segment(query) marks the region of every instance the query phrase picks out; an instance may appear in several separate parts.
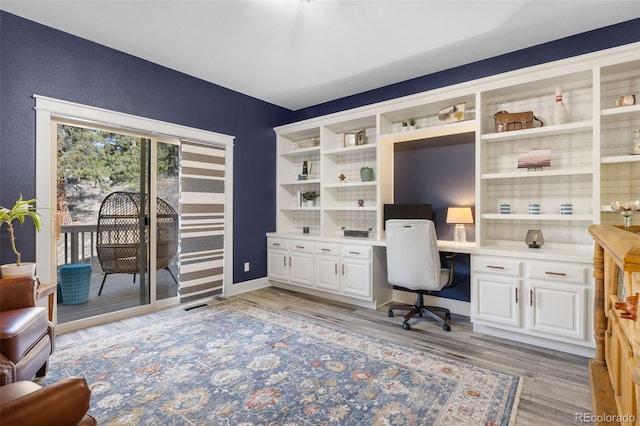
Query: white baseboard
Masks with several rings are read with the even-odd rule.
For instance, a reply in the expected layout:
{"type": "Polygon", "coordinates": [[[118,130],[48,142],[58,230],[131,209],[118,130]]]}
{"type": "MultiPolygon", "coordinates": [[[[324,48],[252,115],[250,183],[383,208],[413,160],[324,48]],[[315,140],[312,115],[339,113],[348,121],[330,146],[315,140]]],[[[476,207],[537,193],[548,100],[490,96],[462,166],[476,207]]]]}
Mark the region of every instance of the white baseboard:
{"type": "Polygon", "coordinates": [[[268,287],[272,286],[266,277],[262,277],[257,279],[226,285],[223,289],[223,296],[232,296],[250,291],[268,287]]]}
{"type": "Polygon", "coordinates": [[[517,332],[512,332],[508,330],[504,330],[481,324],[473,323],[473,331],[490,336],[500,337],[510,340],[524,343],[573,354],[589,358],[593,358],[595,354],[595,348],[578,344],[573,344],[568,341],[557,341],[552,339],[548,339],[517,332]]]}

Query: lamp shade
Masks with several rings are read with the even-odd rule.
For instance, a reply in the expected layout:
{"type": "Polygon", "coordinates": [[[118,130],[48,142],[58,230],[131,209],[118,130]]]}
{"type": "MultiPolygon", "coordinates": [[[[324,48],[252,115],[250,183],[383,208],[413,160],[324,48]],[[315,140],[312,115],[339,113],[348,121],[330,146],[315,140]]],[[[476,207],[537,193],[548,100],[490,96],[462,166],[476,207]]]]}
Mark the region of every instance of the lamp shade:
{"type": "Polygon", "coordinates": [[[446,223],[461,224],[469,224],[473,223],[473,219],[471,209],[470,207],[449,207],[447,213],[446,223]]]}

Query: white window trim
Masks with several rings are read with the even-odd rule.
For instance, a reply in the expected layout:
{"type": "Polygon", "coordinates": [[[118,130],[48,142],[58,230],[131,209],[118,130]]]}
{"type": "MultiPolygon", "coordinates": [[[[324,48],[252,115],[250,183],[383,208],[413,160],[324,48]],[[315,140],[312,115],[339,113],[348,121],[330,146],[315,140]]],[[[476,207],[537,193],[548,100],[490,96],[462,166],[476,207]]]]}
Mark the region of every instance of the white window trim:
{"type": "Polygon", "coordinates": [[[36,254],[37,274],[42,282],[53,282],[57,281],[56,262],[56,217],[57,191],[56,184],[57,158],[56,129],[54,121],[58,119],[70,119],[76,122],[120,128],[126,131],[141,132],[161,138],[187,139],[193,141],[226,147],[225,154],[226,171],[225,183],[225,256],[223,294],[232,286],[233,271],[233,149],[234,137],[218,133],[89,106],[42,96],[34,95],[36,104],[36,197],[39,210],[42,216],[43,230],[36,234],[36,254]]]}

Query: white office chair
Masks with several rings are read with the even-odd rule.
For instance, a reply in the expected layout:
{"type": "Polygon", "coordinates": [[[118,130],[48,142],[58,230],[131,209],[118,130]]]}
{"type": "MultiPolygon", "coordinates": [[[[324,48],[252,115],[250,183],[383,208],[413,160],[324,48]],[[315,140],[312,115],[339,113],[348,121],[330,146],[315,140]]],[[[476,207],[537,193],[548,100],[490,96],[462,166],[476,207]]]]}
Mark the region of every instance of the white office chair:
{"type": "Polygon", "coordinates": [[[394,317],[393,309],[402,308],[410,308],[409,312],[404,316],[402,327],[406,330],[410,329],[409,320],[416,315],[422,317],[424,313],[438,320],[445,331],[450,331],[450,311],[445,308],[424,305],[423,295],[434,293],[451,284],[453,280],[455,254],[447,257],[451,262],[450,268],[446,269],[441,266],[434,223],[429,220],[394,220],[386,220],[387,281],[394,289],[417,293],[417,300],[415,305],[403,305],[390,307],[388,311],[389,317],[394,317]]]}

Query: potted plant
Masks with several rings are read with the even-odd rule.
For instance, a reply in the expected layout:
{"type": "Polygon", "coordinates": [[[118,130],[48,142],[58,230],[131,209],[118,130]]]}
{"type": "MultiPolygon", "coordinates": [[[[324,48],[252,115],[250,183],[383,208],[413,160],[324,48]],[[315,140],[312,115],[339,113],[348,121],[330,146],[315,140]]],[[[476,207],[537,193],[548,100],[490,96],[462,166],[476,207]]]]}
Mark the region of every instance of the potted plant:
{"type": "Polygon", "coordinates": [[[416,122],[415,118],[411,117],[409,121],[409,129],[412,130],[416,129],[416,122]]]}
{"type": "Polygon", "coordinates": [[[303,200],[305,201],[305,205],[308,207],[313,207],[315,204],[315,200],[321,195],[315,191],[308,191],[303,193],[303,200]]]}
{"type": "Polygon", "coordinates": [[[406,121],[402,121],[402,129],[406,131],[407,129],[408,131],[408,122],[406,121]]]}
{"type": "Polygon", "coordinates": [[[39,231],[41,227],[41,221],[40,216],[36,211],[34,204],[36,199],[23,200],[22,195],[19,198],[11,209],[0,206],[0,228],[5,224],[10,237],[11,248],[16,257],[16,263],[3,265],[0,266],[3,278],[19,276],[30,276],[35,274],[35,263],[31,262],[27,263],[21,262],[21,255],[16,247],[14,221],[18,221],[22,227],[26,218],[30,218],[35,227],[36,231],[39,231]]]}

